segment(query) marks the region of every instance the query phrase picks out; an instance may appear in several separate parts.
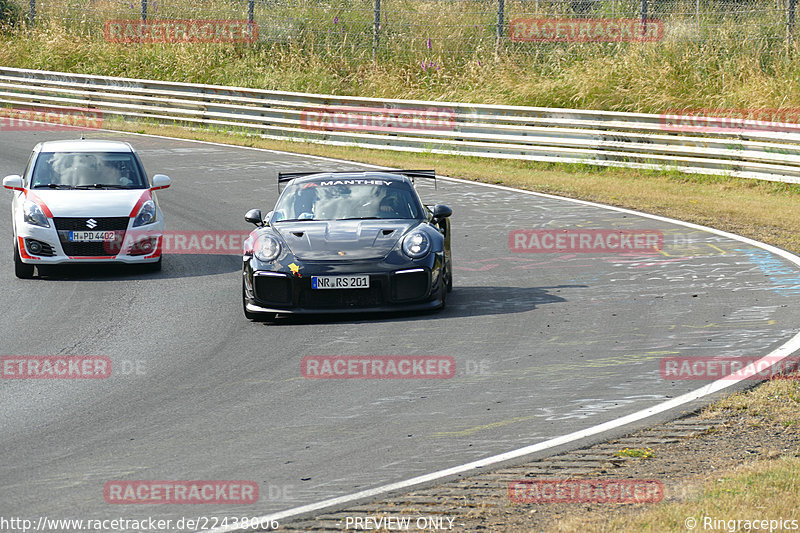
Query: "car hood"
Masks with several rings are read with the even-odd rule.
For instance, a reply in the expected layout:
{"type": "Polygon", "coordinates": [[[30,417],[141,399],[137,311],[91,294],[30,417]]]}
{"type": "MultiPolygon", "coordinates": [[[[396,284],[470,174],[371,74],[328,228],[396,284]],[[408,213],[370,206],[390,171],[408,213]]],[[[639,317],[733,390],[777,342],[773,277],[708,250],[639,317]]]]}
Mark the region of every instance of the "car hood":
{"type": "Polygon", "coordinates": [[[335,260],[340,261],[374,259],[382,259],[394,248],[398,241],[406,232],[421,222],[417,220],[341,220],[337,221],[313,221],[279,222],[271,227],[277,232],[294,255],[300,260],[335,260]]]}
{"type": "Polygon", "coordinates": [[[128,217],[137,203],[144,193],[149,192],[148,189],[114,190],[67,190],[33,189],[32,192],[41,199],[44,204],[50,209],[54,217],[128,217]]]}

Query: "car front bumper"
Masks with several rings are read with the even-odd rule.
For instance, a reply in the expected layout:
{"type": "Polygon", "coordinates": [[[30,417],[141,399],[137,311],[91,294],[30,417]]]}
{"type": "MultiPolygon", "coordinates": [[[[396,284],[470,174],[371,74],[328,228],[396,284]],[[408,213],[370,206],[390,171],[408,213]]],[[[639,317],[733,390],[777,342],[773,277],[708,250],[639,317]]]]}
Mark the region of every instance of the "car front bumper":
{"type": "Polygon", "coordinates": [[[18,224],[15,238],[22,262],[27,264],[46,265],[85,263],[116,263],[143,264],[157,262],[161,257],[164,226],[161,221],[133,231],[129,230],[118,230],[118,240],[114,243],[87,243],[83,246],[68,242],[68,231],[55,229],[51,218],[50,227],[45,228],[28,224],[18,224]],[[140,233],[141,237],[133,237],[133,233],[140,233]]]}
{"type": "Polygon", "coordinates": [[[270,270],[253,268],[261,265],[256,261],[246,261],[243,271],[245,308],[250,312],[290,314],[349,313],[430,310],[442,307],[441,295],[445,292],[442,271],[443,260],[438,253],[427,265],[411,263],[400,265],[370,262],[359,262],[346,264],[328,263],[311,264],[307,262],[297,271],[286,271],[281,268],[270,270]],[[369,275],[370,285],[368,289],[312,289],[312,277],[319,275],[369,275]]]}

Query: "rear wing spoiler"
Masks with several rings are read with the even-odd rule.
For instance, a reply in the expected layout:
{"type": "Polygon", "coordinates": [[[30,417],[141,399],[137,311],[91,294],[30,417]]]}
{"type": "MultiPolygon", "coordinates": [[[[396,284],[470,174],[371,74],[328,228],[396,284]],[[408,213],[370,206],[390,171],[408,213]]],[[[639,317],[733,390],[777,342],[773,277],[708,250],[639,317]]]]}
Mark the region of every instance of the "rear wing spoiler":
{"type": "MultiPolygon", "coordinates": [[[[436,181],[436,175],[435,170],[376,170],[373,172],[378,172],[402,175],[408,177],[414,184],[416,178],[433,179],[435,188],[438,189],[436,181]]],[[[290,181],[294,179],[317,174],[329,174],[333,175],[340,174],[353,174],[355,171],[311,171],[307,172],[278,172],[278,188],[280,193],[280,184],[290,181]]]]}

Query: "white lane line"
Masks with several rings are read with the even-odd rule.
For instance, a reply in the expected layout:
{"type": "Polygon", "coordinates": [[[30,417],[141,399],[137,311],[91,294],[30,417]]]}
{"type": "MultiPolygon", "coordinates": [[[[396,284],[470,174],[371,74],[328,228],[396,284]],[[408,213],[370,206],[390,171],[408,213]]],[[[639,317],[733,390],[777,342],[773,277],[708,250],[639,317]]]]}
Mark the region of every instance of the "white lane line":
{"type": "MultiPolygon", "coordinates": [[[[721,379],[691,392],[638,412],[585,429],[539,443],[500,454],[476,461],[374,488],[262,516],[255,519],[260,523],[268,523],[272,521],[278,521],[295,516],[382,495],[394,491],[398,491],[454,475],[465,473],[530,454],[566,444],[626,425],[669,410],[722,390],[757,373],[756,367],[760,361],[769,360],[770,365],[778,362],[800,348],[800,332],[795,337],[767,356],[747,366],[749,370],[741,372],[742,378],[737,380],[721,379]]],[[[240,531],[247,531],[240,527],[229,526],[209,530],[204,533],[218,533],[240,531]]]]}
{"type": "MultiPolygon", "coordinates": [[[[382,495],[390,492],[402,490],[447,477],[472,471],[499,463],[573,442],[627,425],[681,406],[732,386],[756,374],[756,367],[762,362],[773,366],[800,348],[800,332],[788,341],[761,359],[748,365],[749,371],[741,371],[738,379],[723,378],[673,399],[640,411],[566,435],[476,461],[374,488],[282,511],[256,518],[262,524],[273,520],[278,521],[295,516],[382,495]]],[[[548,194],[511,188],[506,186],[442,177],[443,180],[464,184],[471,184],[561,201],[565,201],[633,215],[699,230],[736,240],[763,249],[780,256],[800,267],[800,257],[780,248],[745,237],[712,228],[667,217],[582,200],[566,198],[548,194]]],[[[347,161],[319,156],[306,156],[282,151],[229,145],[216,142],[188,140],[148,134],[130,134],[190,142],[196,142],[231,148],[242,148],[297,157],[306,157],[339,163],[355,164],[376,169],[387,168],[374,165],[347,161]]],[[[248,530],[240,527],[228,526],[205,531],[201,533],[222,533],[248,530]]]]}

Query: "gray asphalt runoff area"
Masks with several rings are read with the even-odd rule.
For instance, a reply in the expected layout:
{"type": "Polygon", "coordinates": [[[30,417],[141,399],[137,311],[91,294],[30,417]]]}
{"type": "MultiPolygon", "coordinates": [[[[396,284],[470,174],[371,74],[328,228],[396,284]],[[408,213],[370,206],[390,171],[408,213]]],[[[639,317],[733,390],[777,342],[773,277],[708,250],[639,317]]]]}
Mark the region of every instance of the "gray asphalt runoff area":
{"type": "MultiPolygon", "coordinates": [[[[403,480],[544,441],[633,413],[696,389],[709,381],[664,379],[659,366],[662,357],[763,356],[791,339],[800,325],[800,272],[789,260],[744,242],[671,223],[562,200],[463,182],[418,183],[423,202],[451,205],[455,288],[443,313],[321,316],[284,319],[274,324],[248,322],[241,311],[241,254],[168,254],[161,273],[146,273],[130,267],[70,267],[42,279],[18,280],[13,274],[11,222],[7,206],[0,221],[0,287],[0,355],[92,355],[109,357],[113,371],[108,379],[0,379],[0,516],[101,519],[120,517],[259,516],[403,480]],[[167,505],[106,503],[104,486],[114,480],[249,480],[259,484],[259,500],[251,504],[167,505]],[[457,366],[450,379],[306,379],[300,373],[300,360],[307,355],[399,355],[452,356],[457,366]],[[518,253],[509,248],[509,233],[521,229],[566,229],[654,230],[663,233],[663,249],[657,253],[518,253]]],[[[95,131],[89,137],[129,140],[139,152],[149,175],[162,172],[172,178],[172,188],[157,193],[169,231],[251,231],[243,216],[251,207],[269,211],[276,200],[278,171],[365,170],[364,165],[234,147],[95,131]]],[[[70,137],[70,132],[2,132],[0,173],[21,173],[35,142],[70,137]]],[[[11,192],[4,190],[0,201],[10,205],[11,192]]]]}

